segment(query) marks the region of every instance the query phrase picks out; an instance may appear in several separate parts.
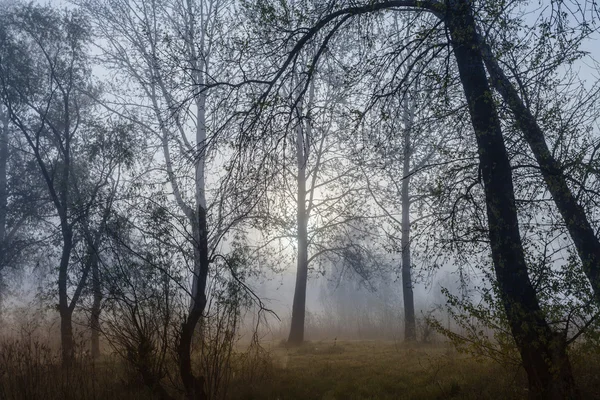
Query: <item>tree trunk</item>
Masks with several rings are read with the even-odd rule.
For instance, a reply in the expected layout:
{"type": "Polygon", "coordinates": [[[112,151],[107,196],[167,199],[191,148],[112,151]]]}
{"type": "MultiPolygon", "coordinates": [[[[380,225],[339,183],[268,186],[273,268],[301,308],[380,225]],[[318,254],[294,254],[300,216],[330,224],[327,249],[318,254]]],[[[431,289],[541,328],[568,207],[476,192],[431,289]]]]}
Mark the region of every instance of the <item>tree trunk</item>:
{"type": "Polygon", "coordinates": [[[67,368],[71,367],[74,361],[74,344],[72,324],[72,313],[69,308],[65,309],[60,308],[61,330],[61,339],[62,361],[63,368],[67,368]]]}
{"type": "Polygon", "coordinates": [[[198,322],[202,316],[203,310],[206,304],[206,299],[204,296],[204,302],[201,298],[196,298],[195,305],[182,325],[178,350],[179,366],[181,378],[185,389],[187,400],[205,400],[207,397],[204,386],[205,381],[204,376],[196,377],[193,372],[191,362],[191,356],[193,335],[198,322]]]}
{"type": "Polygon", "coordinates": [[[529,278],[519,231],[511,169],[501,130],[500,123],[487,80],[482,58],[478,51],[475,24],[469,0],[454,0],[449,3],[451,8],[447,14],[446,21],[450,36],[477,141],[481,170],[484,186],[493,263],[505,310],[513,336],[522,358],[529,379],[530,399],[574,399],[578,397],[564,343],[550,328],[546,321],[529,278]]]}
{"type": "Polygon", "coordinates": [[[94,359],[97,359],[100,355],[100,348],[99,337],[101,329],[100,322],[102,291],[99,268],[98,258],[94,250],[92,265],[92,279],[93,301],[91,313],[91,354],[94,359]]]}
{"type": "Polygon", "coordinates": [[[517,91],[505,74],[493,56],[490,49],[481,38],[479,40],[483,57],[493,85],[509,106],[515,116],[518,127],[523,133],[540,167],[541,172],[546,184],[571,236],[583,265],[583,269],[591,284],[597,301],[600,303],[600,241],[596,236],[583,208],[579,204],[567,184],[566,179],[560,164],[553,156],[548,147],[543,133],[535,118],[520,98],[517,91]]]}
{"type": "MultiPolygon", "coordinates": [[[[197,162],[195,166],[195,197],[196,207],[206,210],[205,179],[206,139],[206,94],[199,94],[196,103],[196,111],[197,117],[196,130],[197,162]]],[[[202,241],[199,229],[193,230],[194,238],[196,242],[195,248],[194,273],[192,291],[192,304],[195,300],[195,295],[197,291],[200,278],[200,272],[202,268],[202,264],[201,255],[202,251],[198,245],[202,241]]],[[[202,83],[203,81],[203,74],[196,79],[202,83]]],[[[194,221],[190,221],[194,225],[194,221]]],[[[203,222],[206,226],[206,221],[203,222]]]]}
{"type": "MultiPolygon", "coordinates": [[[[1,107],[0,110],[0,119],[2,124],[0,128],[0,250],[4,249],[7,229],[6,225],[7,221],[8,205],[8,179],[7,170],[9,154],[8,145],[8,112],[5,113],[1,107]]],[[[0,252],[0,273],[4,267],[3,252],[0,252]]]]}
{"type": "Polygon", "coordinates": [[[7,232],[8,196],[8,177],[7,169],[9,156],[8,141],[9,130],[8,127],[8,112],[4,112],[3,107],[0,107],[0,121],[2,125],[0,127],[0,324],[3,316],[4,292],[4,276],[3,271],[6,266],[7,261],[6,252],[9,247],[6,240],[7,232]]]}
{"type": "Polygon", "coordinates": [[[72,325],[72,310],[69,306],[68,293],[68,284],[67,280],[68,268],[72,247],[72,232],[65,222],[62,228],[63,242],[63,246],[59,270],[58,284],[59,300],[58,309],[61,320],[61,338],[62,360],[63,367],[67,367],[71,366],[74,359],[74,345],[72,325]]]}
{"type": "MultiPolygon", "coordinates": [[[[206,125],[206,92],[196,93],[196,141],[195,192],[196,220],[191,220],[194,245],[194,272],[192,288],[192,296],[189,314],[182,326],[179,348],[180,373],[188,399],[197,399],[202,400],[207,398],[204,376],[195,376],[192,371],[191,358],[193,335],[206,307],[206,287],[209,271],[207,217],[206,212],[207,208],[205,188],[205,172],[207,136],[206,125]]],[[[186,31],[191,57],[189,61],[193,69],[194,84],[201,88],[204,84],[208,71],[208,58],[204,51],[204,35],[196,44],[193,39],[196,32],[193,2],[187,0],[186,5],[189,19],[187,22],[186,31]],[[200,45],[200,57],[196,52],[196,45],[200,45]]]]}
{"type": "Polygon", "coordinates": [[[297,179],[298,187],[297,210],[297,230],[298,234],[297,239],[298,243],[297,266],[297,270],[292,310],[292,316],[290,332],[288,339],[288,343],[294,345],[301,344],[304,340],[304,333],[306,302],[306,296],[308,273],[308,237],[307,228],[306,191],[306,171],[307,153],[301,125],[297,129],[296,145],[297,149],[298,176],[297,179]]]}
{"type": "Polygon", "coordinates": [[[413,122],[411,110],[409,108],[408,99],[404,99],[404,121],[403,144],[403,178],[401,191],[402,213],[401,229],[402,231],[401,241],[402,261],[402,278],[404,311],[405,333],[405,341],[416,341],[416,329],[415,312],[413,291],[411,273],[410,230],[410,203],[409,190],[410,178],[409,173],[410,169],[411,147],[411,131],[413,122]]]}
{"type": "Polygon", "coordinates": [[[178,350],[179,366],[181,378],[186,392],[187,399],[192,400],[205,400],[207,397],[204,385],[205,380],[204,376],[196,377],[193,372],[191,361],[192,346],[193,336],[197,325],[202,317],[207,301],[205,293],[209,268],[206,211],[201,205],[197,209],[198,216],[197,221],[193,224],[194,236],[198,238],[195,244],[195,255],[197,256],[199,269],[197,274],[195,274],[195,283],[191,308],[187,317],[182,325],[180,334],[178,350]]]}

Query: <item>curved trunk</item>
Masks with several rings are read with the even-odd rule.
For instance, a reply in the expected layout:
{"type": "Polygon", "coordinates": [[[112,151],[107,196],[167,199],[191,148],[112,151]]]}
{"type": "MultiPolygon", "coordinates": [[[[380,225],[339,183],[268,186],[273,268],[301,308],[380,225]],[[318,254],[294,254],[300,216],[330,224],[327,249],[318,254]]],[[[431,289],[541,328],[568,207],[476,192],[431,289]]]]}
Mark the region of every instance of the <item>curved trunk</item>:
{"type": "Polygon", "coordinates": [[[196,241],[195,246],[195,253],[198,271],[194,275],[194,289],[191,307],[187,317],[182,324],[180,333],[178,349],[179,368],[181,377],[186,393],[187,400],[204,400],[208,398],[204,387],[205,378],[202,376],[195,376],[192,369],[191,358],[193,336],[199,321],[202,317],[207,301],[205,293],[209,269],[207,231],[206,210],[199,205],[198,210],[197,222],[193,224],[194,237],[196,241]]]}
{"type": "Polygon", "coordinates": [[[202,310],[206,304],[206,300],[202,303],[200,299],[196,299],[195,307],[190,312],[187,318],[182,325],[178,349],[179,366],[181,378],[185,389],[187,399],[192,400],[203,400],[207,399],[204,384],[205,380],[203,376],[196,377],[193,372],[191,362],[191,356],[193,335],[196,327],[202,315],[202,310]]]}
{"type": "Polygon", "coordinates": [[[450,9],[446,17],[446,21],[450,36],[477,141],[481,170],[484,186],[492,256],[495,273],[501,292],[502,300],[512,333],[520,353],[529,379],[530,395],[531,399],[574,399],[578,397],[564,343],[551,329],[546,321],[529,278],[519,231],[511,168],[502,135],[500,123],[488,84],[482,59],[478,50],[475,24],[469,0],[455,0],[450,2],[450,9]]]}
{"type": "MultiPolygon", "coordinates": [[[[196,113],[197,117],[196,130],[197,161],[195,167],[195,192],[196,214],[191,216],[192,231],[194,243],[194,270],[192,288],[192,297],[188,316],[182,325],[178,350],[180,374],[188,400],[203,400],[208,398],[205,386],[205,376],[195,376],[192,369],[191,359],[193,336],[197,326],[202,317],[207,303],[206,288],[209,270],[208,247],[208,229],[207,225],[205,183],[206,141],[206,94],[201,92],[196,99],[196,113]]],[[[196,84],[203,85],[206,65],[203,60],[201,67],[197,65],[197,57],[193,52],[192,62],[196,70],[196,84]]],[[[187,2],[188,10],[193,16],[191,3],[187,2]]]]}

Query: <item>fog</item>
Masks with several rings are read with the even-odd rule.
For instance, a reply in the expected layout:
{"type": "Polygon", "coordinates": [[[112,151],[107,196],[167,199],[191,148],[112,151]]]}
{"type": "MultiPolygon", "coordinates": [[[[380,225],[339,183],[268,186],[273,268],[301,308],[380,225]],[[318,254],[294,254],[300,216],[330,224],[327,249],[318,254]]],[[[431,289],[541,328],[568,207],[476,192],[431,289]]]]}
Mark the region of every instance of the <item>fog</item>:
{"type": "Polygon", "coordinates": [[[467,398],[594,399],[600,386],[600,227],[600,10],[594,1],[346,0],[317,1],[307,0],[71,0],[41,1],[0,0],[0,399],[103,399],[156,398],[161,400],[467,398]]]}

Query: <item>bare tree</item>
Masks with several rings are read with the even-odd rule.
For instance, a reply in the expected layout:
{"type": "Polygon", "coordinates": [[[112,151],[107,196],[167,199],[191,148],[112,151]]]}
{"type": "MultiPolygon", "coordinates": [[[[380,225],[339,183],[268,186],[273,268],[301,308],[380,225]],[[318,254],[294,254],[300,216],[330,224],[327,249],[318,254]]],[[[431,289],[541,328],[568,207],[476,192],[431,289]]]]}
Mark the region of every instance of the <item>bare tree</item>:
{"type": "MultiPolygon", "coordinates": [[[[131,82],[135,95],[112,103],[104,103],[107,108],[124,116],[156,139],[162,161],[161,171],[170,186],[172,198],[182,216],[180,230],[193,254],[191,265],[192,280],[189,311],[181,326],[178,349],[180,375],[189,398],[205,398],[204,376],[194,376],[191,357],[194,332],[202,319],[207,303],[211,266],[221,241],[238,219],[237,214],[229,212],[223,208],[228,204],[220,188],[223,175],[219,161],[212,164],[210,180],[214,196],[210,197],[207,190],[207,168],[216,153],[218,141],[214,122],[222,113],[221,108],[227,105],[216,91],[206,90],[209,83],[226,71],[225,64],[219,61],[220,46],[226,29],[224,16],[231,10],[229,2],[222,0],[195,1],[191,0],[148,3],[134,0],[113,1],[82,1],[82,5],[92,17],[97,31],[107,44],[101,48],[103,61],[109,69],[117,71],[118,75],[131,82]],[[188,174],[185,168],[193,164],[193,174],[188,174]]],[[[119,97],[123,94],[118,90],[114,90],[119,97]]]]}

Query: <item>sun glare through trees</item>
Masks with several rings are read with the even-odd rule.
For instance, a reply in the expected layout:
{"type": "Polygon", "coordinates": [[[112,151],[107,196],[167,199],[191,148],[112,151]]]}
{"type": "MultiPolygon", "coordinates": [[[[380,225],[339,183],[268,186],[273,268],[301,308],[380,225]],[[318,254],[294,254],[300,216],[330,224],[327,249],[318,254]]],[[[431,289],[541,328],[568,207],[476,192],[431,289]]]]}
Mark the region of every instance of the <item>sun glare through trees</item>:
{"type": "Polygon", "coordinates": [[[600,6],[592,0],[71,0],[34,1],[0,0],[0,399],[339,399],[600,399],[600,64],[600,6]]]}

